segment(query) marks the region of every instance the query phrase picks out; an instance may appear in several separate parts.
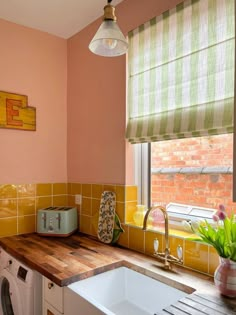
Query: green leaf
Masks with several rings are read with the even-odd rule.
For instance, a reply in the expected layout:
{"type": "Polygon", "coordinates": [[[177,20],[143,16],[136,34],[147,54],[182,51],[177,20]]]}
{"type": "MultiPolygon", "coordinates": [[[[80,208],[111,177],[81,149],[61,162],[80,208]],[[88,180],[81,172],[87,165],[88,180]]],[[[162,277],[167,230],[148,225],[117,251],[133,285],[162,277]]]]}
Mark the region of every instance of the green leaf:
{"type": "Polygon", "coordinates": [[[200,225],[195,232],[199,237],[188,238],[188,240],[196,241],[197,242],[202,242],[211,245],[215,248],[219,255],[223,257],[228,258],[233,257],[230,259],[236,260],[236,221],[235,223],[233,215],[230,219],[228,218],[225,219],[223,225],[218,225],[217,227],[213,227],[206,221],[204,225],[200,225]]]}

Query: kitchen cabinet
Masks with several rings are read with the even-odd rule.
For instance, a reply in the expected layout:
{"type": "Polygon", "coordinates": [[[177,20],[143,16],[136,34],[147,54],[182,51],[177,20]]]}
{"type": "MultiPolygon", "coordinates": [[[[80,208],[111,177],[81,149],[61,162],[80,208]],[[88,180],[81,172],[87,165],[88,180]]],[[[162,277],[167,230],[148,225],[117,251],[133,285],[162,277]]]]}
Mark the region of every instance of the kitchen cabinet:
{"type": "Polygon", "coordinates": [[[100,315],[104,313],[97,309],[92,305],[90,304],[76,293],[66,287],[61,287],[57,285],[46,277],[43,277],[43,315],[86,315],[100,315]]]}
{"type": "Polygon", "coordinates": [[[43,277],[43,315],[60,315],[64,314],[64,304],[63,302],[64,288],[57,285],[46,277],[43,277]]]}
{"type": "Polygon", "coordinates": [[[45,301],[44,300],[43,315],[60,315],[64,313],[62,313],[57,311],[55,308],[45,301]]]}

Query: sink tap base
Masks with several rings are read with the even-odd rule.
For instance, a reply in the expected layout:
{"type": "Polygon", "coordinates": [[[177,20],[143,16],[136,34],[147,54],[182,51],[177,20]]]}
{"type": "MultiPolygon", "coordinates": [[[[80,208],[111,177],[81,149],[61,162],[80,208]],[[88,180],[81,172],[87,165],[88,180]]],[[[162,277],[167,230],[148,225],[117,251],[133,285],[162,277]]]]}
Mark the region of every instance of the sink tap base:
{"type": "Polygon", "coordinates": [[[164,262],[164,269],[168,270],[172,269],[172,265],[175,264],[179,265],[183,265],[183,260],[176,257],[170,254],[165,255],[167,254],[165,253],[155,252],[153,255],[161,261],[164,262]]]}

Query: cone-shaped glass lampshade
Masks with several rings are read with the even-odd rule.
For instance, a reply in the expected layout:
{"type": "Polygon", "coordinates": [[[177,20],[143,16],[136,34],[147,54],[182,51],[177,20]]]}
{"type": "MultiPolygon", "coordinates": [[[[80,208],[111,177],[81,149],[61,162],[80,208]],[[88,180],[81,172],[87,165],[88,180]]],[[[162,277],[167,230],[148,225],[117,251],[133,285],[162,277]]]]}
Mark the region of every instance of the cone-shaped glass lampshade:
{"type": "Polygon", "coordinates": [[[126,53],[126,52],[128,48],[128,43],[126,39],[122,33],[119,27],[116,22],[117,21],[111,20],[104,20],[99,28],[97,32],[92,40],[89,45],[89,48],[93,53],[101,56],[105,56],[109,57],[118,56],[126,53]]]}

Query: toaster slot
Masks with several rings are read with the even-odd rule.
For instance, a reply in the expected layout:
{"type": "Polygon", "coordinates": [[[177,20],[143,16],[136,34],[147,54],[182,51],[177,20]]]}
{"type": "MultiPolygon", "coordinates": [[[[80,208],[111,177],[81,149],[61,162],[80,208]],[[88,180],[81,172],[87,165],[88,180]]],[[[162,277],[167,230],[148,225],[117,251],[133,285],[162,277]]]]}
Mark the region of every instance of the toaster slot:
{"type": "Polygon", "coordinates": [[[46,228],[46,220],[47,216],[46,212],[43,212],[42,214],[43,226],[45,230],[46,228]]]}
{"type": "Polygon", "coordinates": [[[58,207],[58,210],[61,211],[67,211],[73,208],[69,207],[58,207]]]}
{"type": "Polygon", "coordinates": [[[59,207],[54,207],[50,206],[50,207],[45,208],[45,210],[55,210],[59,207]]]}

